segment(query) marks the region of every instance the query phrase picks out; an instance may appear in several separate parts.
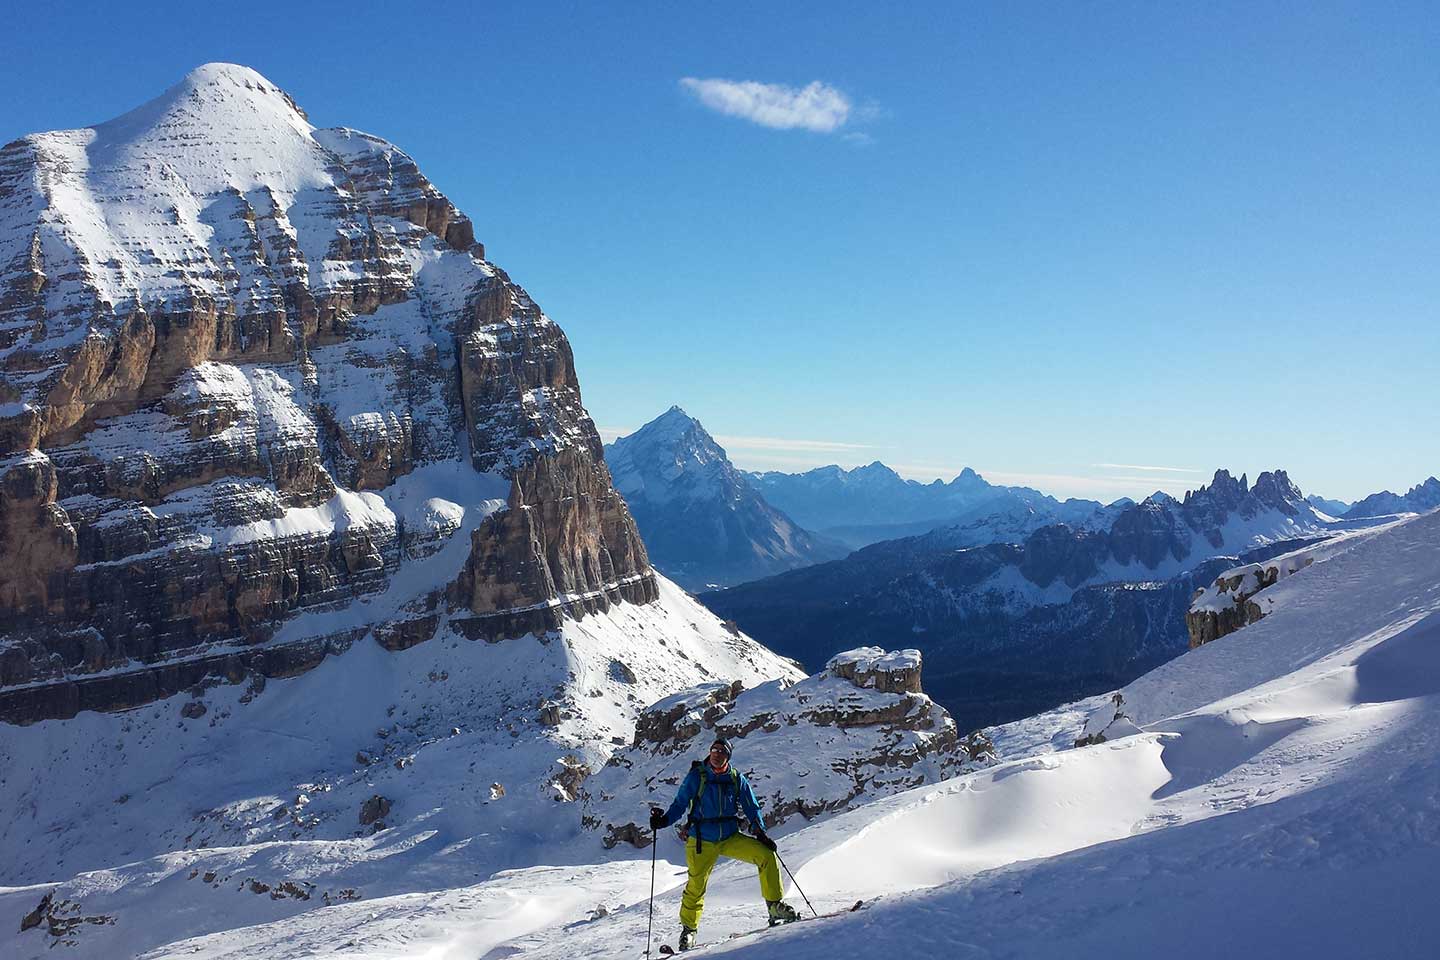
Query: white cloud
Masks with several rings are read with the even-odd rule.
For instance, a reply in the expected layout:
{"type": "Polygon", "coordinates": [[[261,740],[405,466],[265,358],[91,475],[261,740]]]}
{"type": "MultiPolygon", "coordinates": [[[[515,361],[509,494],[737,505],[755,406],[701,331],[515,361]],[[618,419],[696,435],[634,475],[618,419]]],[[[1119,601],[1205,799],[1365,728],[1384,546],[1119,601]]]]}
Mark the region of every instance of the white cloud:
{"type": "Polygon", "coordinates": [[[824,452],[841,452],[859,450],[876,449],[870,445],[833,441],[726,435],[714,435],[714,439],[724,447],[749,450],[811,451],[824,452]]]}
{"type": "Polygon", "coordinates": [[[1092,465],[1098,468],[1163,472],[1186,473],[1199,474],[1205,472],[1192,468],[1180,468],[1164,466],[1148,466],[1128,464],[1100,463],[1092,465]]]}
{"type": "MultiPolygon", "coordinates": [[[[727,450],[758,451],[774,451],[818,454],[878,449],[871,445],[837,441],[717,434],[712,437],[727,450]]],[[[621,428],[606,426],[596,426],[603,442],[608,443],[635,432],[635,428],[621,428]]],[[[826,465],[832,461],[827,461],[815,465],[826,465]]],[[[815,460],[812,455],[806,461],[815,460]]]]}
{"type": "Polygon", "coordinates": [[[603,443],[610,443],[619,438],[634,432],[634,428],[620,428],[597,425],[597,431],[603,443]]]}
{"type": "Polygon", "coordinates": [[[697,97],[704,106],[723,114],[739,117],[773,129],[804,129],[821,133],[832,133],[845,125],[851,114],[852,104],[849,98],[837,89],[816,80],[800,89],[783,85],[713,78],[704,79],[687,77],[680,80],[681,86],[697,97]]]}
{"type": "Polygon", "coordinates": [[[1188,481],[1144,476],[1136,477],[1116,476],[1102,477],[1066,474],[993,471],[980,469],[979,473],[989,482],[998,484],[1027,486],[1056,497],[1076,496],[1093,499],[1105,499],[1124,494],[1138,500],[1158,490],[1183,494],[1188,487],[1188,481]]]}

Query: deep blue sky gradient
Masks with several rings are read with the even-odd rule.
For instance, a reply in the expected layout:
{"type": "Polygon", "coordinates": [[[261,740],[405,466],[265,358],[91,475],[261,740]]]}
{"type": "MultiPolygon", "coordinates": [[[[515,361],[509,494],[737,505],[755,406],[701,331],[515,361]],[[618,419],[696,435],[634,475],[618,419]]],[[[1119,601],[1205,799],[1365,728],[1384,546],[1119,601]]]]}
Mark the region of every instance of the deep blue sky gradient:
{"type": "Polygon", "coordinates": [[[490,256],[531,292],[572,338],[587,405],[601,428],[633,429],[677,402],[723,439],[739,465],[789,467],[881,459],[925,479],[973,466],[991,479],[1104,499],[1197,485],[1218,465],[1251,473],[1282,465],[1305,490],[1348,499],[1411,485],[1440,470],[1440,18],[1427,3],[725,4],[254,4],[222,11],[189,4],[10,5],[0,46],[0,139],[103,121],[157,95],[196,65],[217,59],[248,64],[290,92],[318,125],[350,125],[396,141],[473,220],[490,256]],[[859,114],[843,130],[869,139],[764,128],[705,110],[678,85],[685,75],[841,88],[859,114]],[[855,447],[823,451],[744,438],[834,441],[855,447]],[[1095,465],[1169,466],[1197,472],[1141,471],[1095,465]]]}

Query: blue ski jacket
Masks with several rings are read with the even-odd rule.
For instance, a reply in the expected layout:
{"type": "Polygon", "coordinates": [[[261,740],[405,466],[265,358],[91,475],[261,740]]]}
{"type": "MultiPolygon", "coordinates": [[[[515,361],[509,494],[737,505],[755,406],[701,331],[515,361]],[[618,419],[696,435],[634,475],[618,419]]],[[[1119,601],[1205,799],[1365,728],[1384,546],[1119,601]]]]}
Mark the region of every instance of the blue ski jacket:
{"type": "Polygon", "coordinates": [[[669,825],[688,819],[690,805],[695,801],[696,830],[702,842],[717,842],[738,833],[741,810],[757,832],[764,829],[757,798],[747,777],[732,766],[719,775],[702,762],[693,767],[682,783],[674,800],[665,814],[665,825],[669,825]]]}

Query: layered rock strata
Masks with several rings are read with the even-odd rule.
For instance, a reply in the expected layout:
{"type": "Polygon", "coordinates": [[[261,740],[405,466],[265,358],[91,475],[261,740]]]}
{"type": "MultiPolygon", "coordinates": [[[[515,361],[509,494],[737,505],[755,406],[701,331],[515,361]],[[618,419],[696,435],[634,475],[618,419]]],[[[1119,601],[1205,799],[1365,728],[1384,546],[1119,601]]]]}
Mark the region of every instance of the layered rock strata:
{"type": "Polygon", "coordinates": [[[819,674],[789,685],[779,679],[745,691],[737,683],[707,682],[654,703],[639,716],[632,746],[614,755],[606,768],[586,781],[581,791],[584,827],[597,831],[606,847],[625,841],[641,847],[650,841],[644,815],[649,805],[668,806],[693,760],[704,758],[711,740],[720,735],[732,741],[734,764],[748,776],[760,800],[767,829],[784,823],[797,815],[806,820],[871,799],[951,776],[971,760],[948,713],[920,690],[921,656],[916,650],[886,652],[873,646],[838,654],[819,674]]]}
{"type": "Polygon", "coordinates": [[[470,223],[394,144],[347,128],[317,129],[287,95],[249,68],[211,63],[150,104],[95,128],[31,135],[0,149],[0,719],[21,722],[133,706],[211,678],[238,679],[298,673],[382,624],[381,642],[395,649],[426,639],[442,617],[464,619],[466,635],[492,640],[553,626],[562,617],[656,596],[656,582],[626,506],[613,491],[598,435],[582,405],[568,340],[525,292],[486,258],[470,223]]]}

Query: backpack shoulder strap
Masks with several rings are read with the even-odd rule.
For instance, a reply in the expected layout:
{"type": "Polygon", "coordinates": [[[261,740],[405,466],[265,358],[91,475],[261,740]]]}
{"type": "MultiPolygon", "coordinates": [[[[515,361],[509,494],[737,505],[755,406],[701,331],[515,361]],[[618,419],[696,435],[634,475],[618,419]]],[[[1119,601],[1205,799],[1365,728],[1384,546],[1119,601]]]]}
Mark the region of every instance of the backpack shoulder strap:
{"type": "Polygon", "coordinates": [[[699,827],[701,803],[707,784],[707,773],[704,761],[698,760],[692,762],[691,771],[699,770],[699,780],[696,791],[691,800],[689,808],[686,829],[687,833],[693,831],[696,844],[697,855],[703,848],[703,841],[700,835],[699,827]]]}
{"type": "Polygon", "coordinates": [[[696,791],[691,800],[689,811],[691,820],[695,818],[704,791],[707,785],[707,773],[704,762],[700,760],[694,760],[691,765],[691,772],[699,770],[699,780],[696,791]]]}

